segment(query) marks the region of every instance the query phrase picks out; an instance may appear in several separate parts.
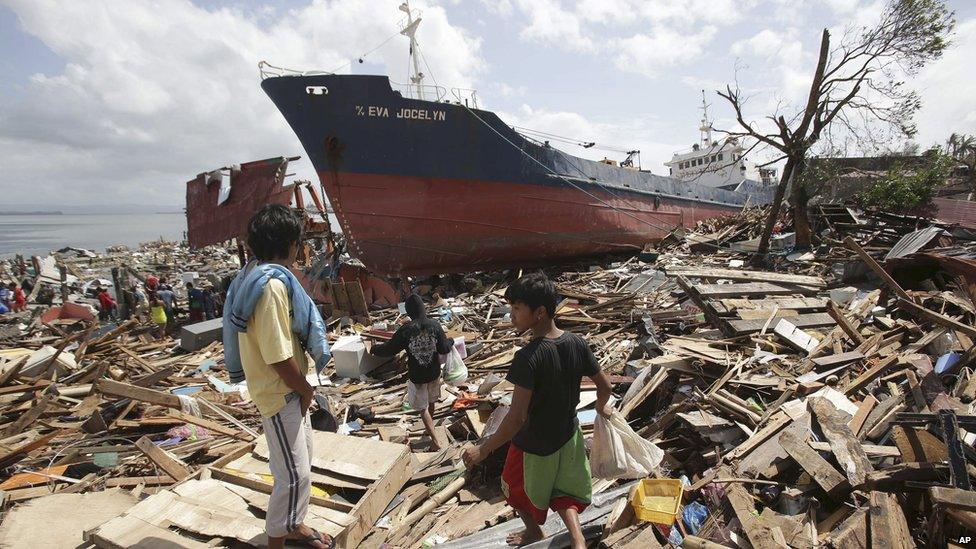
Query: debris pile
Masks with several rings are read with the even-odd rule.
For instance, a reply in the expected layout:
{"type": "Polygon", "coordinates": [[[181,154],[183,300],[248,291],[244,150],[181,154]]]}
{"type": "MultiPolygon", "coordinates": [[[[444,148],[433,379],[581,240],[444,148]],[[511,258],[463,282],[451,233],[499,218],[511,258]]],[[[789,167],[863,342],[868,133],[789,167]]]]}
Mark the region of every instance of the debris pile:
{"type": "MultiPolygon", "coordinates": [[[[593,503],[580,517],[589,540],[607,547],[718,547],[913,546],[958,539],[976,530],[976,497],[971,487],[976,421],[971,411],[976,394],[976,246],[966,232],[894,216],[824,208],[815,214],[820,247],[794,252],[786,234],[758,269],[749,252],[762,229],[763,211],[750,210],[672,237],[636,256],[598,265],[584,264],[546,268],[561,295],[556,324],[585,337],[614,386],[618,412],[640,436],[662,449],[665,456],[652,477],[641,479],[593,479],[593,503]]],[[[2,544],[26,542],[18,524],[103,497],[103,515],[80,515],[65,527],[101,547],[127,546],[151,536],[180,547],[241,543],[260,545],[271,480],[259,415],[243,386],[228,383],[219,341],[190,352],[137,318],[115,324],[72,318],[40,321],[44,307],[31,302],[31,311],[7,317],[0,356],[1,429],[0,458],[7,515],[0,529],[2,544]]],[[[445,385],[433,415],[438,451],[432,452],[418,413],[405,405],[406,375],[403,361],[372,358],[365,349],[389,338],[404,315],[397,307],[371,311],[347,282],[329,287],[347,301],[335,300],[329,326],[335,361],[322,375],[308,376],[318,393],[313,409],[313,492],[308,523],[348,547],[494,547],[521,527],[498,485],[505,449],[469,471],[459,461],[463,446],[493,433],[511,401],[512,384],[504,378],[514,354],[529,339],[513,332],[503,290],[518,272],[496,272],[412,281],[465,356],[468,379],[457,387],[445,385]]],[[[67,260],[80,282],[124,263],[135,276],[192,271],[220,276],[234,271],[236,256],[214,247],[191,255],[181,247],[157,245],[153,250],[67,260]]],[[[596,389],[585,377],[577,416],[585,437],[593,439],[596,389]]],[[[59,290],[57,276],[42,266],[34,277],[59,290]]],[[[548,535],[566,535],[554,513],[543,528],[548,535]]]]}

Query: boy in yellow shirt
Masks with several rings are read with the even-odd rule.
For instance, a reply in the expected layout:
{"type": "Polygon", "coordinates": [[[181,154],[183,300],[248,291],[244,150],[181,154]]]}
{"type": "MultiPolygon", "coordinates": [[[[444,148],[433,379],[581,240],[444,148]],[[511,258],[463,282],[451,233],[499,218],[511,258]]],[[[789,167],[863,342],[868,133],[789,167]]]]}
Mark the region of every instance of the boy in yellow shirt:
{"type": "Polygon", "coordinates": [[[333,539],[303,524],[309,503],[312,442],[308,410],[314,395],[314,389],[307,381],[308,366],[306,348],[316,356],[317,367],[329,359],[321,317],[304,290],[287,268],[295,262],[303,227],[302,219],[288,207],[270,204],[258,212],[249,222],[247,243],[256,260],[243,268],[229,291],[224,330],[225,353],[232,382],[238,374],[238,359],[252,400],[260,411],[269,450],[269,467],[274,478],[274,485],[267,508],[266,521],[269,549],[283,548],[286,539],[299,541],[317,549],[327,549],[333,546],[333,539]]]}

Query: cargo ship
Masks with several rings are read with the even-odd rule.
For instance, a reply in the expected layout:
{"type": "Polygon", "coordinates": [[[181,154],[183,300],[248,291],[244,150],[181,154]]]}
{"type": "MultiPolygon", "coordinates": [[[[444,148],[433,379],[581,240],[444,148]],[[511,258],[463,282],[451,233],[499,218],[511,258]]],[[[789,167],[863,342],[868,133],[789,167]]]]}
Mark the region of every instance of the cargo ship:
{"type": "Polygon", "coordinates": [[[668,235],[674,228],[767,202],[770,192],[759,182],[742,181],[729,190],[658,175],[621,162],[587,160],[564,152],[544,141],[532,139],[503,122],[495,113],[479,108],[477,94],[471,90],[427,85],[417,63],[415,34],[422,17],[405,4],[401,33],[409,38],[413,67],[409,85],[396,84],[387,76],[292,71],[261,62],[261,85],[296,134],[311,161],[346,238],[348,252],[377,273],[393,276],[464,272],[532,265],[637,250],[668,235]]]}

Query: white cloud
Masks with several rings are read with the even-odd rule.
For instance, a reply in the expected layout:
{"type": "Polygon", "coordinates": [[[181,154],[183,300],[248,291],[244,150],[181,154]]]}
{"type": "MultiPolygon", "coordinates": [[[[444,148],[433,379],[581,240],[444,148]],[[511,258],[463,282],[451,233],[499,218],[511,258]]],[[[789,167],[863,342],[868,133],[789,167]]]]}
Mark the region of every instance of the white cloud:
{"type": "Polygon", "coordinates": [[[942,144],[951,133],[976,134],[976,104],[970,99],[976,96],[976,74],[972,69],[972,60],[976,54],[976,18],[959,22],[952,45],[941,58],[924,69],[912,84],[919,93],[924,105],[916,118],[919,132],[917,141],[924,147],[934,144],[942,144]]]}
{"type": "Polygon", "coordinates": [[[628,38],[614,40],[612,44],[616,52],[614,63],[619,69],[651,76],[656,75],[663,69],[698,58],[704,53],[706,45],[714,38],[717,29],[713,26],[705,26],[699,32],[692,34],[679,32],[665,27],[655,27],[650,34],[636,34],[628,38]]]}
{"type": "Polygon", "coordinates": [[[516,0],[517,5],[528,20],[526,25],[520,31],[521,38],[546,44],[555,45],[574,51],[587,52],[595,50],[595,45],[592,39],[583,32],[581,19],[578,14],[572,11],[563,9],[557,0],[516,0]]]}
{"type": "MultiPolygon", "coordinates": [[[[104,202],[104,197],[140,203],[181,204],[185,181],[200,172],[232,163],[280,155],[303,154],[300,143],[260,87],[257,62],[264,59],[285,67],[333,70],[396,33],[399,1],[372,2],[315,0],[301,8],[269,14],[265,9],[251,13],[229,8],[206,10],[185,0],[109,2],[82,2],[47,0],[3,0],[19,19],[24,30],[42,41],[67,64],[60,74],[33,76],[17,100],[0,105],[0,162],[6,195],[30,202],[79,203],[104,202]]],[[[449,22],[443,7],[415,5],[424,9],[419,35],[427,62],[440,83],[471,88],[486,65],[480,56],[480,41],[449,22]]],[[[398,36],[366,59],[383,72],[403,80],[406,63],[406,39],[398,36]]],[[[304,160],[300,175],[314,177],[304,160]]]]}

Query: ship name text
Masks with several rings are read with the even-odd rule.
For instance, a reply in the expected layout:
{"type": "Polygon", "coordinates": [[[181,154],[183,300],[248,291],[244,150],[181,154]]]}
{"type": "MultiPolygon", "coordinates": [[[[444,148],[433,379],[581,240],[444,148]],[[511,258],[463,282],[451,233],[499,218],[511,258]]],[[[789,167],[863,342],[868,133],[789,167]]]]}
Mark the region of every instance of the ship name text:
{"type": "MultiPolygon", "coordinates": [[[[426,120],[440,122],[446,120],[446,112],[441,110],[435,110],[408,108],[402,108],[392,114],[395,118],[417,120],[426,120]]],[[[357,116],[367,117],[391,118],[389,107],[369,105],[365,106],[357,105],[355,108],[357,116]]]]}

